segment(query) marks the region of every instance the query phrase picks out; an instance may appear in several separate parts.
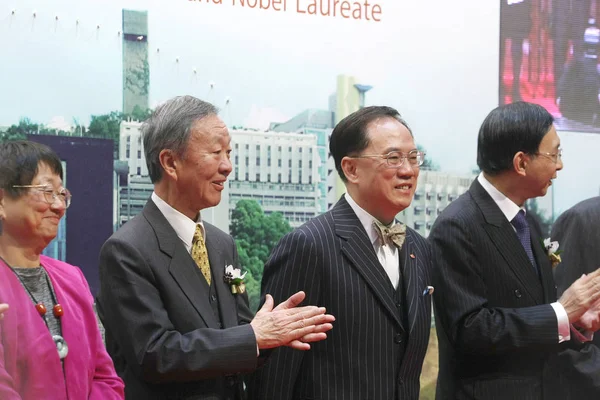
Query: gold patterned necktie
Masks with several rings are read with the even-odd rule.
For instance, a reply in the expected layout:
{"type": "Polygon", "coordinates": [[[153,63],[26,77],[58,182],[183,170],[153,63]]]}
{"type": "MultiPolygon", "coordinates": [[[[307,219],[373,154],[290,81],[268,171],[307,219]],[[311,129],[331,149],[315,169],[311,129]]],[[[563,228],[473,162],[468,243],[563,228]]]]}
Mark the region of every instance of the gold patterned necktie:
{"type": "Polygon", "coordinates": [[[393,243],[399,250],[401,249],[406,237],[406,225],[400,223],[396,223],[389,227],[384,225],[378,221],[373,221],[373,225],[380,239],[382,244],[393,243]]]}
{"type": "Polygon", "coordinates": [[[211,277],[210,266],[206,247],[201,226],[197,223],[192,243],[191,255],[194,260],[204,276],[209,286],[210,286],[211,282],[211,277]]]}

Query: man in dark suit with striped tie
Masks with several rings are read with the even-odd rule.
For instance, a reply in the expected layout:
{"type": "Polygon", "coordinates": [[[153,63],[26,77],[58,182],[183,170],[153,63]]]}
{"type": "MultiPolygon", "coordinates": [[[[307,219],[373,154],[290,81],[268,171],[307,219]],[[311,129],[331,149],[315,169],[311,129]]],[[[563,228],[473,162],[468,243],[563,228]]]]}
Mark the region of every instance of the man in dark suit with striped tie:
{"type": "MultiPolygon", "coordinates": [[[[583,274],[589,274],[600,268],[600,195],[580,202],[562,213],[553,225],[551,238],[559,245],[561,261],[554,271],[559,294],[563,293],[567,288],[583,274]]],[[[579,351],[566,351],[560,354],[562,364],[569,380],[577,384],[570,386],[573,396],[595,398],[600,398],[600,335],[596,334],[592,342],[586,344],[585,348],[579,351]]]]}
{"type": "Polygon", "coordinates": [[[561,381],[558,365],[558,353],[567,346],[580,348],[589,331],[598,328],[587,323],[598,313],[589,309],[600,296],[600,276],[596,272],[577,280],[558,300],[549,257],[542,243],[543,236],[539,227],[524,208],[526,200],[544,195],[562,166],[560,140],[553,125],[553,117],[542,107],[531,103],[518,102],[496,108],[486,117],[479,131],[477,154],[477,162],[482,171],[469,190],[446,208],[437,219],[430,234],[434,257],[433,283],[436,287],[435,306],[440,355],[437,399],[566,399],[566,394],[562,390],[570,383],[561,381]]]}
{"type": "Polygon", "coordinates": [[[126,399],[136,400],[242,400],[244,396],[240,373],[250,372],[258,366],[265,349],[286,345],[307,351],[312,341],[324,339],[333,319],[319,307],[296,307],[303,298],[303,292],[295,293],[275,308],[271,297],[254,317],[249,309],[247,296],[239,282],[230,280],[239,274],[238,256],[233,238],[202,219],[201,210],[218,205],[231,168],[231,139],[227,127],[219,117],[215,106],[190,96],[181,96],[169,100],[157,108],[142,127],[145,156],[154,191],[141,212],[110,237],[100,251],[100,292],[98,296],[98,309],[106,330],[106,344],[118,373],[125,383],[126,399]]]}
{"type": "Polygon", "coordinates": [[[330,211],[310,221],[283,238],[273,251],[263,271],[262,294],[271,293],[277,301],[286,298],[300,288],[306,291],[306,304],[320,304],[336,317],[336,327],[328,336],[327,341],[314,344],[310,352],[281,349],[274,350],[268,362],[256,372],[249,386],[252,400],[333,399],[346,400],[419,399],[419,378],[429,338],[431,318],[430,245],[417,232],[395,221],[396,215],[411,204],[424,154],[417,149],[411,130],[395,109],[381,106],[364,108],[344,118],[333,130],[330,140],[330,149],[338,172],[346,186],[347,192],[330,211]]]}

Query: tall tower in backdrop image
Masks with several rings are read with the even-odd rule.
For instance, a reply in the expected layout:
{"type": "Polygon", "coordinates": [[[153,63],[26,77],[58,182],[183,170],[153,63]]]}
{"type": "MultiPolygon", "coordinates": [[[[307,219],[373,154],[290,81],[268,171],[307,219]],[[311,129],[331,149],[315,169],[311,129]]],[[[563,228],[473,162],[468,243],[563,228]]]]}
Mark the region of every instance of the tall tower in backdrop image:
{"type": "Polygon", "coordinates": [[[149,92],[150,72],[148,58],[148,16],[147,11],[136,11],[123,9],[122,13],[123,49],[123,114],[132,114],[136,106],[141,110],[145,110],[149,108],[149,92]]]}

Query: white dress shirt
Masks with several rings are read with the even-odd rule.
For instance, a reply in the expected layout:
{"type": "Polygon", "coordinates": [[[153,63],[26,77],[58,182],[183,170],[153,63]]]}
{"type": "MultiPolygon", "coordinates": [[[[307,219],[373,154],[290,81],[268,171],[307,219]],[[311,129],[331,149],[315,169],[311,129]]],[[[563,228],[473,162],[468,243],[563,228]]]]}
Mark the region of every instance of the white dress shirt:
{"type": "Polygon", "coordinates": [[[399,252],[395,245],[382,243],[376,230],[373,223],[376,219],[358,205],[347,192],[344,194],[345,198],[357,216],[366,231],[369,238],[377,255],[378,259],[386,272],[394,288],[397,289],[399,282],[400,275],[399,252]]]}
{"type": "Polygon", "coordinates": [[[200,225],[204,239],[206,240],[206,236],[200,213],[199,212],[198,220],[195,222],[171,206],[162,199],[154,192],[150,195],[152,200],[173,228],[189,253],[191,253],[193,238],[196,229],[196,225],[200,225]]]}
{"type": "MultiPolygon", "coordinates": [[[[486,179],[482,173],[480,173],[477,179],[484,189],[491,197],[498,206],[509,222],[511,222],[521,209],[526,213],[525,209],[520,207],[502,193],[486,179]]],[[[553,308],[557,318],[558,328],[558,342],[560,343],[571,339],[570,334],[570,325],[567,313],[562,305],[558,301],[550,304],[553,308]]],[[[512,229],[516,231],[514,225],[512,229]]]]}

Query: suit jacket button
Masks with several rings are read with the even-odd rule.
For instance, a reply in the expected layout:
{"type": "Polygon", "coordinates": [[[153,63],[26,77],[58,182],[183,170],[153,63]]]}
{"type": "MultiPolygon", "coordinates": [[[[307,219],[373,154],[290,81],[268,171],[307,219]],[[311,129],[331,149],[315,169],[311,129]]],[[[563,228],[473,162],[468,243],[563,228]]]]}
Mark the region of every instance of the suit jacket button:
{"type": "Polygon", "coordinates": [[[396,334],[394,338],[394,342],[398,344],[402,343],[402,335],[400,334],[396,334]]]}
{"type": "Polygon", "coordinates": [[[400,302],[397,302],[396,305],[396,307],[400,308],[402,305],[400,302]]]}
{"type": "Polygon", "coordinates": [[[514,292],[514,293],[517,298],[521,298],[522,296],[522,295],[519,289],[516,289],[514,292]]]}

